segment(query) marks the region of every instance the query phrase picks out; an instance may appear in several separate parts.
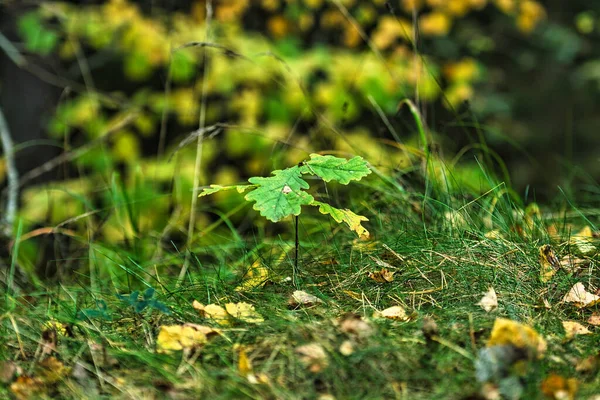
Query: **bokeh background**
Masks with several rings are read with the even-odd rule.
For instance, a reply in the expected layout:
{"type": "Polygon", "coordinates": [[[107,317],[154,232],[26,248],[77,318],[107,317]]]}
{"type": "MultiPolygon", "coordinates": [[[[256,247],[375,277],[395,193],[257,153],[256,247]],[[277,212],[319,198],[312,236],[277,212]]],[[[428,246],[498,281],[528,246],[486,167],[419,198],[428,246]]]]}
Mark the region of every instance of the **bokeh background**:
{"type": "MultiPolygon", "coordinates": [[[[428,146],[454,167],[459,180],[482,192],[489,188],[481,175],[481,158],[489,158],[501,180],[507,180],[521,196],[543,202],[559,196],[583,197],[598,192],[600,133],[600,6],[588,1],[478,0],[214,0],[209,14],[206,1],[121,0],[66,2],[28,2],[1,0],[0,5],[2,44],[0,59],[0,104],[18,148],[16,156],[20,175],[29,178],[21,195],[21,214],[30,226],[59,223],[76,215],[106,207],[121,193],[124,202],[134,202],[139,218],[125,217],[130,209],[108,214],[101,226],[105,235],[119,241],[147,227],[160,230],[188,219],[196,152],[196,145],[179,146],[205,120],[205,125],[224,124],[204,143],[200,184],[234,183],[300,162],[311,152],[330,151],[343,155],[360,154],[384,173],[410,172],[420,161],[413,156],[421,146],[413,118],[401,102],[408,98],[418,106],[430,135],[428,146]],[[47,160],[83,149],[50,171],[26,175],[47,160]]],[[[201,206],[225,212],[235,206],[235,194],[223,193],[201,206]]],[[[6,167],[0,164],[0,180],[6,180],[6,167]]],[[[211,221],[200,215],[199,228],[211,221]]]]}

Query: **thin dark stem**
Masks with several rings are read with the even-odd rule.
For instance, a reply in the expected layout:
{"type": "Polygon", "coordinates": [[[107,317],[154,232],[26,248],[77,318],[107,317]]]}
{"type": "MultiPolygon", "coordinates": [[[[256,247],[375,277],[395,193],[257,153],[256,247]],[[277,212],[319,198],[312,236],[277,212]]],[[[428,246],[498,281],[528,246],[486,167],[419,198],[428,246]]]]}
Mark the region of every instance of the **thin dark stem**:
{"type": "MultiPolygon", "coordinates": [[[[294,276],[296,276],[298,272],[298,268],[299,248],[299,216],[295,216],[295,250],[294,271],[294,276]]],[[[294,282],[296,285],[297,281],[295,278],[294,282]]]]}

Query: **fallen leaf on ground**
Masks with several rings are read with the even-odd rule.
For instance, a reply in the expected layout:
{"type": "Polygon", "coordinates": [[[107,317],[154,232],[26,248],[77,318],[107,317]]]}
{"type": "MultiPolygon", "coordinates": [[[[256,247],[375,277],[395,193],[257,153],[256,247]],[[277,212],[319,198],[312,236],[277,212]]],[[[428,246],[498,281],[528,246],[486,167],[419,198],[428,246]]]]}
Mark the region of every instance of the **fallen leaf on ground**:
{"type": "Polygon", "coordinates": [[[509,319],[497,318],[494,323],[491,334],[486,347],[497,346],[512,345],[518,348],[530,349],[537,353],[540,357],[546,350],[547,346],[546,342],[534,329],[529,326],[509,319]]]}
{"type": "Polygon", "coordinates": [[[229,315],[226,310],[222,307],[214,304],[204,305],[198,301],[194,300],[192,304],[192,307],[197,310],[202,317],[210,319],[214,321],[220,325],[225,326],[230,324],[229,315]]]}
{"type": "Polygon", "coordinates": [[[578,361],[575,366],[575,370],[578,372],[587,373],[594,373],[599,370],[600,364],[600,351],[597,353],[589,356],[579,360],[578,361]]]}
{"type": "Polygon", "coordinates": [[[560,267],[560,263],[554,252],[554,251],[550,245],[546,244],[539,248],[539,261],[541,269],[540,270],[540,280],[543,282],[548,282],[555,274],[560,267]]]}
{"type": "Polygon", "coordinates": [[[41,361],[40,361],[36,368],[36,374],[39,379],[46,385],[51,385],[59,382],[64,380],[71,372],[71,368],[64,365],[61,361],[54,357],[49,357],[41,361]]]}
{"type": "Polygon", "coordinates": [[[45,389],[43,383],[40,379],[24,375],[17,377],[16,381],[11,384],[10,389],[16,399],[20,400],[40,398],[45,389]]]}
{"type": "Polygon", "coordinates": [[[581,255],[588,256],[594,255],[597,251],[597,249],[590,239],[585,238],[581,237],[570,237],[569,244],[574,247],[575,252],[581,255]]]}
{"type": "Polygon", "coordinates": [[[157,350],[158,353],[168,353],[174,351],[195,349],[203,346],[209,338],[220,333],[220,331],[206,326],[191,324],[186,324],[182,325],[161,326],[156,342],[157,350]]]}
{"type": "Polygon", "coordinates": [[[0,383],[7,384],[11,382],[16,375],[20,375],[22,373],[22,369],[13,361],[0,361],[0,383]]]}
{"type": "Polygon", "coordinates": [[[560,266],[566,271],[570,273],[576,273],[583,269],[587,267],[590,263],[589,259],[579,258],[569,254],[565,256],[560,259],[560,266]]]}
{"type": "Polygon", "coordinates": [[[238,371],[242,376],[246,377],[253,372],[251,361],[249,359],[246,350],[244,346],[238,346],[238,371]]]}
{"type": "Polygon", "coordinates": [[[368,277],[379,283],[388,283],[393,282],[394,278],[394,272],[392,272],[385,268],[383,268],[379,271],[373,272],[368,272],[368,277]]]}
{"type": "Polygon", "coordinates": [[[233,350],[237,349],[238,357],[238,371],[240,375],[247,379],[249,383],[253,384],[268,383],[269,381],[268,377],[264,374],[258,374],[254,373],[253,369],[252,364],[247,354],[247,350],[246,346],[240,345],[235,345],[233,350]]]}
{"type": "Polygon", "coordinates": [[[570,339],[577,335],[591,334],[591,332],[583,325],[577,322],[573,321],[561,321],[566,334],[566,339],[570,339]]]}
{"type": "Polygon", "coordinates": [[[423,323],[421,329],[422,332],[427,341],[431,341],[433,338],[439,334],[439,328],[437,324],[433,318],[429,316],[425,316],[423,320],[423,323]]]}
{"type": "Polygon", "coordinates": [[[556,374],[551,374],[541,383],[541,390],[543,394],[552,399],[559,400],[574,400],[578,387],[578,381],[574,378],[568,378],[568,379],[556,374]]]}
{"type": "Polygon", "coordinates": [[[595,312],[588,318],[587,323],[589,323],[591,325],[596,326],[600,326],[600,313],[596,312],[595,312]]]}
{"type": "Polygon", "coordinates": [[[243,302],[238,303],[227,303],[225,306],[226,311],[233,317],[237,319],[241,320],[245,322],[255,324],[264,322],[264,318],[256,311],[253,305],[243,302]]]}
{"type": "Polygon", "coordinates": [[[354,345],[352,341],[350,340],[346,340],[339,346],[339,351],[342,355],[347,356],[351,355],[354,351],[354,345]]]}
{"type": "Polygon", "coordinates": [[[260,260],[256,260],[252,265],[246,274],[242,283],[234,289],[236,292],[240,292],[249,291],[254,289],[259,288],[265,285],[269,278],[269,272],[267,268],[265,268],[260,260]]]}
{"type": "Polygon", "coordinates": [[[348,313],[340,319],[339,324],[340,331],[347,334],[355,337],[359,339],[363,339],[371,336],[374,332],[374,328],[358,314],[348,313]]]}
{"type": "Polygon", "coordinates": [[[328,366],[329,361],[327,355],[325,351],[321,345],[317,343],[310,343],[296,348],[295,351],[299,356],[301,361],[311,372],[316,373],[321,371],[328,366]]]}
{"type": "Polygon", "coordinates": [[[288,302],[288,306],[292,308],[296,308],[300,306],[304,306],[308,307],[323,303],[323,301],[317,297],[308,293],[304,291],[297,290],[293,292],[288,302]]]}
{"type": "Polygon", "coordinates": [[[493,287],[490,287],[488,291],[484,296],[476,305],[480,305],[486,312],[494,311],[493,310],[497,309],[498,305],[498,301],[496,293],[493,287]]]}
{"type": "Polygon", "coordinates": [[[395,320],[403,321],[407,321],[411,318],[407,314],[404,308],[400,306],[393,306],[380,311],[376,311],[373,315],[374,318],[385,318],[395,320]]]}
{"type": "Polygon", "coordinates": [[[580,281],[573,286],[570,290],[563,298],[563,302],[568,303],[573,303],[576,307],[581,308],[589,307],[594,305],[600,303],[600,296],[587,292],[584,286],[580,281]]]}
{"type": "Polygon", "coordinates": [[[596,246],[591,242],[594,236],[592,230],[588,225],[581,230],[569,238],[569,244],[574,247],[575,251],[580,254],[589,256],[595,254],[597,250],[596,246]]]}
{"type": "Polygon", "coordinates": [[[501,230],[493,230],[486,232],[484,235],[485,238],[492,240],[496,240],[503,239],[503,234],[499,231],[501,230]]]}

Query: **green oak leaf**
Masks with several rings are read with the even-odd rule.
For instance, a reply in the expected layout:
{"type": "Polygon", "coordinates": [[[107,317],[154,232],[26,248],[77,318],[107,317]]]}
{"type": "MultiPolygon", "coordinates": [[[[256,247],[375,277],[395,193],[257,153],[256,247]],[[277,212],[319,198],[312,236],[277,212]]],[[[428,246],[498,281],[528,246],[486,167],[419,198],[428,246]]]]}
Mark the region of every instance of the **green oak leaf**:
{"type": "Polygon", "coordinates": [[[198,197],[201,197],[213,194],[222,191],[231,190],[235,189],[238,193],[242,193],[248,189],[253,187],[256,185],[238,185],[224,186],[215,184],[211,184],[210,186],[205,188],[199,193],[198,197]]]}
{"type": "Polygon", "coordinates": [[[271,173],[275,176],[267,177],[251,177],[248,182],[258,186],[244,197],[248,201],[255,201],[254,209],[260,211],[260,214],[271,221],[276,222],[290,215],[299,215],[301,212],[301,205],[306,205],[310,204],[314,201],[313,197],[301,189],[308,189],[309,185],[301,176],[300,167],[296,166],[282,170],[276,170],[271,173]]]}
{"type": "Polygon", "coordinates": [[[369,237],[369,231],[360,224],[364,221],[368,221],[368,218],[356,214],[348,209],[338,209],[326,203],[322,203],[314,200],[311,205],[319,207],[319,211],[323,214],[329,214],[337,223],[346,223],[351,230],[356,232],[359,237],[369,237]]]}
{"type": "Polygon", "coordinates": [[[342,184],[346,185],[352,180],[359,180],[371,173],[366,161],[361,156],[356,156],[349,160],[329,155],[324,156],[317,154],[310,154],[311,160],[304,162],[301,168],[301,173],[307,173],[318,176],[327,182],[335,180],[342,184]]]}

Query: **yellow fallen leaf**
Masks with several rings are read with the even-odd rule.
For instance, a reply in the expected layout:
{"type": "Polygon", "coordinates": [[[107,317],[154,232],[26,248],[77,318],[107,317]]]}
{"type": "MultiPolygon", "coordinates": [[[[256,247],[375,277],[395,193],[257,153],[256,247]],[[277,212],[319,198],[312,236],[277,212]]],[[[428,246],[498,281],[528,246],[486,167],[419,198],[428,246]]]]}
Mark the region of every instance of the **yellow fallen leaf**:
{"type": "Polygon", "coordinates": [[[560,267],[560,263],[554,252],[554,251],[550,245],[546,244],[539,248],[539,262],[541,267],[540,272],[540,280],[543,282],[548,282],[555,274],[560,267]]]}
{"type": "Polygon", "coordinates": [[[574,321],[562,321],[562,324],[566,334],[566,338],[569,339],[573,338],[574,336],[579,335],[591,334],[591,330],[590,332],[586,327],[579,323],[574,321]]]}
{"type": "Polygon", "coordinates": [[[238,365],[238,371],[241,376],[247,379],[249,383],[254,384],[269,384],[269,379],[267,375],[262,373],[258,373],[258,374],[253,371],[252,363],[247,353],[249,349],[245,346],[237,344],[233,346],[233,350],[237,350],[238,360],[237,367],[238,365]]]}
{"type": "Polygon", "coordinates": [[[320,344],[316,343],[310,343],[296,348],[295,351],[299,356],[300,360],[311,372],[316,373],[321,371],[328,366],[329,362],[328,357],[324,349],[320,344]]]}
{"type": "Polygon", "coordinates": [[[215,332],[212,328],[206,327],[202,327],[207,329],[197,329],[201,325],[190,324],[184,325],[161,326],[156,342],[157,350],[158,353],[167,353],[186,349],[187,350],[203,346],[207,341],[207,336],[206,332],[215,332]]]}
{"type": "Polygon", "coordinates": [[[587,226],[586,226],[579,231],[579,232],[572,236],[575,237],[587,238],[591,238],[594,236],[591,227],[587,226]]]}
{"type": "Polygon", "coordinates": [[[195,300],[192,304],[193,308],[197,310],[201,316],[206,318],[211,319],[220,325],[225,326],[230,324],[229,315],[225,309],[220,306],[213,304],[205,305],[195,300]]]}
{"type": "Polygon", "coordinates": [[[10,385],[10,389],[15,398],[20,399],[27,399],[42,398],[47,396],[42,396],[45,391],[45,387],[43,382],[39,378],[31,377],[25,375],[21,375],[10,385]]]}
{"type": "Polygon", "coordinates": [[[238,346],[238,371],[240,375],[247,378],[249,375],[253,374],[253,370],[251,362],[247,354],[245,346],[238,346]]]}
{"type": "Polygon", "coordinates": [[[373,315],[373,317],[378,318],[385,318],[395,320],[403,321],[407,321],[411,318],[407,314],[404,308],[400,306],[393,306],[380,311],[376,311],[373,315]]]}
{"type": "Polygon", "coordinates": [[[574,378],[567,379],[556,374],[550,374],[541,384],[541,391],[547,398],[558,400],[574,400],[578,389],[578,381],[574,378]]]}
{"type": "Polygon", "coordinates": [[[512,345],[518,348],[529,349],[537,353],[538,356],[542,356],[547,347],[546,341],[532,328],[527,325],[507,319],[501,318],[497,318],[494,323],[491,334],[486,347],[508,345],[512,345]]]}
{"type": "Polygon", "coordinates": [[[379,283],[388,283],[393,282],[394,278],[394,272],[392,272],[385,268],[383,268],[379,271],[373,272],[368,272],[368,277],[379,283]]]}
{"type": "Polygon", "coordinates": [[[258,288],[262,287],[268,281],[269,277],[269,272],[267,268],[265,268],[260,260],[256,260],[252,265],[246,274],[245,278],[241,284],[234,289],[237,292],[243,292],[252,290],[258,288]]]}
{"type": "Polygon", "coordinates": [[[225,306],[226,311],[233,317],[242,321],[255,324],[264,322],[264,318],[256,311],[253,305],[243,302],[238,303],[227,303],[225,306]]]}
{"type": "Polygon", "coordinates": [[[489,312],[495,310],[498,306],[498,302],[496,293],[493,287],[490,287],[488,291],[484,296],[484,297],[476,304],[481,306],[486,312],[489,312]]]}
{"type": "Polygon", "coordinates": [[[502,234],[500,230],[495,229],[487,232],[484,235],[485,238],[492,240],[498,240],[503,239],[504,235],[502,234]]]}
{"type": "Polygon", "coordinates": [[[297,290],[293,292],[288,302],[288,307],[295,308],[301,306],[305,306],[309,307],[315,305],[323,303],[323,301],[317,297],[313,295],[309,294],[304,291],[297,290]]]}
{"type": "Polygon", "coordinates": [[[573,286],[570,290],[563,298],[563,302],[568,303],[573,303],[576,307],[581,308],[589,307],[594,305],[600,303],[600,296],[587,292],[584,286],[580,281],[573,286]]]}
{"type": "Polygon", "coordinates": [[[596,254],[597,250],[596,246],[595,246],[590,239],[583,237],[570,237],[569,244],[574,247],[575,252],[582,255],[587,256],[591,256],[596,254]]]}

